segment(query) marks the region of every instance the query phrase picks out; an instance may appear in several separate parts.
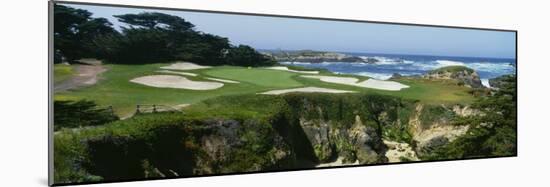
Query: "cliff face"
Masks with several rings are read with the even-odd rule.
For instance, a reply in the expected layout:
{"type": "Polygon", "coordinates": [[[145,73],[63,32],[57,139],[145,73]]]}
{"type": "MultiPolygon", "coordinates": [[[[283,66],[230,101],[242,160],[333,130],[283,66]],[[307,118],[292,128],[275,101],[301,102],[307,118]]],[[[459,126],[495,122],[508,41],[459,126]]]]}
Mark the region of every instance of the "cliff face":
{"type": "MultiPolygon", "coordinates": [[[[146,130],[135,131],[140,134],[118,135],[106,134],[98,137],[81,139],[75,146],[82,146],[83,154],[63,161],[72,160],[70,170],[79,169],[74,173],[84,173],[86,180],[114,180],[174,177],[241,172],[280,170],[298,168],[310,168],[325,164],[331,165],[336,161],[340,164],[369,164],[417,160],[424,154],[455,139],[466,132],[468,126],[453,126],[450,122],[453,117],[474,114],[476,112],[462,106],[426,105],[400,100],[392,97],[344,95],[340,96],[317,94],[306,95],[290,94],[283,97],[287,105],[278,112],[271,115],[267,118],[208,118],[190,119],[182,117],[162,123],[170,124],[157,127],[149,127],[150,123],[140,119],[146,126],[146,130]]],[[[152,114],[149,120],[158,121],[152,114]]]]}
{"type": "Polygon", "coordinates": [[[449,107],[443,105],[439,106],[427,106],[420,104],[416,105],[414,114],[410,117],[409,124],[409,131],[412,135],[415,144],[415,151],[417,155],[422,156],[437,148],[442,146],[454,140],[458,137],[465,134],[470,126],[459,126],[451,124],[451,119],[457,116],[463,116],[478,115],[477,111],[471,109],[467,106],[463,106],[457,105],[449,107]],[[432,117],[422,117],[427,115],[432,115],[432,117]]]}
{"type": "Polygon", "coordinates": [[[156,129],[150,132],[149,138],[118,137],[108,136],[98,139],[90,139],[86,141],[87,161],[82,164],[86,171],[95,176],[99,176],[105,180],[135,179],[144,178],[172,177],[223,173],[267,170],[288,167],[295,156],[286,142],[265,122],[253,120],[210,119],[206,120],[184,122],[183,126],[175,126],[156,129]]]}
{"type": "Polygon", "coordinates": [[[360,117],[356,115],[355,122],[348,128],[334,128],[334,122],[321,120],[300,120],[300,125],[314,150],[314,154],[319,163],[325,163],[340,159],[343,164],[353,163],[364,164],[382,163],[386,161],[386,158],[382,154],[386,149],[375,129],[371,127],[366,127],[362,122],[360,117]]]}

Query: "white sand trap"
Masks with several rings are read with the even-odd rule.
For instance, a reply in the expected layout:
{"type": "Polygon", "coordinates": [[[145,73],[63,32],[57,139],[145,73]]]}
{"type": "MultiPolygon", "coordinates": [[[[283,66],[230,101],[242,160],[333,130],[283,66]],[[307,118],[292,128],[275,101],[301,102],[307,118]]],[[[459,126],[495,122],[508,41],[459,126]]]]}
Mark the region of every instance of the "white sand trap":
{"type": "Polygon", "coordinates": [[[175,74],[187,76],[197,76],[197,74],[193,73],[184,72],[180,72],[168,70],[160,70],[155,72],[162,73],[175,74]]]}
{"type": "Polygon", "coordinates": [[[304,88],[285,89],[268,91],[259,94],[274,95],[278,95],[293,92],[301,92],[310,93],[314,92],[327,93],[353,93],[354,91],[341,90],[324,88],[316,87],[302,87],[304,88]]]}
{"type": "Polygon", "coordinates": [[[169,75],[152,75],[150,76],[145,76],[132,79],[130,82],[136,83],[153,87],[164,88],[176,88],[180,89],[201,90],[211,90],[219,88],[223,86],[223,83],[214,82],[198,81],[193,81],[181,76],[169,75]]]}
{"type": "Polygon", "coordinates": [[[308,75],[302,75],[302,77],[309,78],[314,78],[319,79],[324,82],[335,83],[339,84],[354,85],[359,81],[357,78],[350,77],[346,77],[328,76],[318,76],[312,75],[314,76],[308,75]]]}
{"type": "Polygon", "coordinates": [[[308,71],[292,70],[287,68],[289,67],[283,66],[275,66],[271,67],[268,67],[265,69],[278,70],[292,72],[298,73],[311,74],[319,74],[319,71],[308,71]]]}
{"type": "Polygon", "coordinates": [[[214,78],[210,77],[205,77],[205,79],[216,81],[220,82],[229,83],[239,83],[241,82],[229,80],[223,79],[214,78]]]}
{"type": "Polygon", "coordinates": [[[358,83],[359,80],[357,78],[349,77],[326,76],[317,76],[307,75],[303,75],[300,77],[311,78],[315,78],[320,80],[324,82],[334,83],[354,86],[384,90],[393,91],[398,91],[405,88],[408,88],[409,86],[394,81],[390,81],[378,80],[370,78],[370,79],[358,83]]]}
{"type": "Polygon", "coordinates": [[[193,63],[187,62],[176,62],[178,63],[174,63],[168,66],[161,67],[161,69],[179,70],[187,70],[202,69],[211,68],[211,66],[206,66],[198,65],[193,63]]]}
{"type": "Polygon", "coordinates": [[[368,79],[368,80],[358,83],[359,86],[376,89],[394,91],[398,91],[405,88],[409,88],[409,86],[407,85],[402,84],[398,82],[392,81],[388,81],[372,79],[368,79]]]}

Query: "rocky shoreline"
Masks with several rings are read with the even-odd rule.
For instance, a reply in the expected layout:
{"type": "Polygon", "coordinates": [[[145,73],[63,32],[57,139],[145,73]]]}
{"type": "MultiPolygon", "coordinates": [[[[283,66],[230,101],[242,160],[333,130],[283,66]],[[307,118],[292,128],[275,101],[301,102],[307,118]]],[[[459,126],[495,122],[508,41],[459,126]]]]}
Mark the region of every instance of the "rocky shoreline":
{"type": "Polygon", "coordinates": [[[335,52],[312,51],[310,50],[301,50],[299,51],[267,51],[261,52],[265,55],[272,58],[278,62],[307,62],[311,63],[334,62],[341,62],[362,63],[375,63],[379,61],[375,58],[367,57],[362,57],[346,54],[335,52]]]}

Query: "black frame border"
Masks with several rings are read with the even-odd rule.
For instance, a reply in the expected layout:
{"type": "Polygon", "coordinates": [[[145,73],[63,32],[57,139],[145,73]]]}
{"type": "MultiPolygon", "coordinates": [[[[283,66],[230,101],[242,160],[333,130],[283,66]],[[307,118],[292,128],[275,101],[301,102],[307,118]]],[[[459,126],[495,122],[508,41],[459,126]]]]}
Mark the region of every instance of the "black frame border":
{"type": "Polygon", "coordinates": [[[175,179],[196,178],[222,176],[231,176],[247,174],[257,174],[283,172],[335,169],[376,166],[426,163],[439,162],[476,160],[500,158],[509,158],[518,157],[519,116],[517,114],[519,110],[517,82],[518,80],[518,30],[506,29],[499,29],[475,27],[441,25],[410,23],[366,20],[348,19],[319,17],[297,16],[259,13],[237,12],[199,9],[175,8],[151,6],[133,5],[127,5],[107,3],[99,3],[50,0],[48,3],[48,92],[48,186],[55,186],[83,185],[94,184],[101,184],[127,182],[149,181],[175,179]],[[128,8],[133,8],[157,10],[180,11],[237,15],[288,18],[317,20],[350,22],[413,26],[444,28],[475,30],[510,32],[515,33],[515,60],[516,90],[516,155],[480,157],[455,159],[430,160],[406,162],[386,163],[382,163],[362,165],[335,166],[319,168],[305,168],[278,170],[255,171],[249,172],[241,172],[187,176],[148,178],[140,179],[118,180],[114,180],[95,182],[54,183],[54,178],[53,147],[53,91],[53,23],[54,19],[53,14],[53,5],[58,3],[63,4],[85,5],[128,8]]]}

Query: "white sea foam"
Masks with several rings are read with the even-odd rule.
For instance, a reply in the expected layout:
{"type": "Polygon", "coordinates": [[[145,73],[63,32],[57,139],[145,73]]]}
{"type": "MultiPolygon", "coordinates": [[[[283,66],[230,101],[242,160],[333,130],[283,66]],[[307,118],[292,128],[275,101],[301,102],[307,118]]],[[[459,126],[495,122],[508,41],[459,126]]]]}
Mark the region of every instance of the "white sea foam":
{"type": "Polygon", "coordinates": [[[308,62],[290,62],[286,61],[288,62],[280,62],[281,64],[290,65],[309,65],[312,63],[308,62]]]}
{"type": "Polygon", "coordinates": [[[467,66],[478,71],[494,72],[499,73],[504,73],[516,71],[514,66],[507,63],[495,63],[481,62],[477,62],[475,63],[471,63],[467,64],[467,66]]]}
{"type": "Polygon", "coordinates": [[[381,65],[393,65],[406,64],[410,64],[414,63],[414,61],[406,60],[402,60],[398,58],[392,58],[377,56],[375,56],[371,58],[373,58],[379,61],[374,64],[381,65]]]}
{"type": "Polygon", "coordinates": [[[507,63],[480,62],[465,63],[463,62],[458,61],[442,60],[435,60],[437,61],[427,62],[422,62],[414,63],[413,65],[416,69],[423,70],[427,71],[443,67],[450,66],[463,66],[474,69],[474,70],[479,71],[489,72],[501,74],[506,73],[512,72],[516,69],[515,68],[514,66],[507,63]]]}
{"type": "Polygon", "coordinates": [[[482,85],[488,88],[492,88],[491,87],[489,83],[489,79],[481,79],[482,85]]]}
{"type": "Polygon", "coordinates": [[[437,64],[442,67],[447,66],[464,66],[466,65],[462,62],[457,61],[443,60],[436,60],[437,64]]]}

